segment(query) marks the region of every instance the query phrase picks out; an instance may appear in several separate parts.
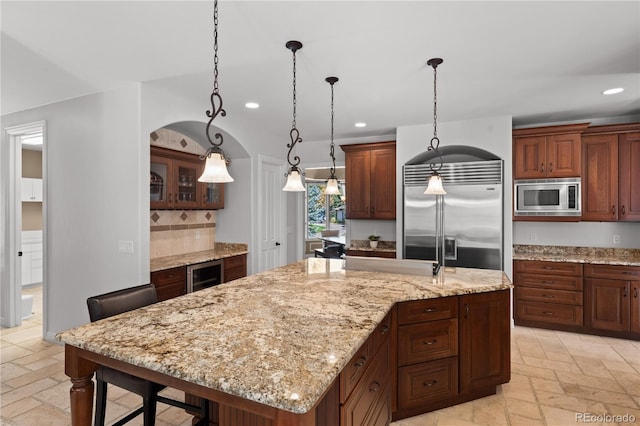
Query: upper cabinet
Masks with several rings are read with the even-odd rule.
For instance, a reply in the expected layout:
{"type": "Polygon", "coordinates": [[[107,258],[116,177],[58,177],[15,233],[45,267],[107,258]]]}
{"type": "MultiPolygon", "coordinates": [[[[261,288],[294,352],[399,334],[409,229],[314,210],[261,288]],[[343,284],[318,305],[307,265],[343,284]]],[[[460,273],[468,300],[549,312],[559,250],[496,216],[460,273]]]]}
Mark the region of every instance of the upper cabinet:
{"type": "Polygon", "coordinates": [[[581,176],[581,133],[588,127],[588,123],[513,130],[513,175],[515,179],[556,178],[581,176]]]}
{"type": "Polygon", "coordinates": [[[396,146],[395,141],[367,144],[342,145],[341,149],[345,152],[346,208],[346,218],[351,219],[379,219],[392,220],[396,218],[396,146]]]}
{"type": "Polygon", "coordinates": [[[196,181],[204,169],[204,163],[197,155],[151,146],[150,180],[150,209],[224,209],[224,184],[203,183],[196,181]]]}
{"type": "Polygon", "coordinates": [[[590,127],[583,136],[582,140],[583,166],[582,185],[583,207],[582,220],[605,221],[640,221],[640,124],[634,124],[599,126],[590,127]]]}
{"type": "Polygon", "coordinates": [[[43,180],[36,178],[24,178],[24,176],[21,180],[21,202],[43,202],[43,180]]]}

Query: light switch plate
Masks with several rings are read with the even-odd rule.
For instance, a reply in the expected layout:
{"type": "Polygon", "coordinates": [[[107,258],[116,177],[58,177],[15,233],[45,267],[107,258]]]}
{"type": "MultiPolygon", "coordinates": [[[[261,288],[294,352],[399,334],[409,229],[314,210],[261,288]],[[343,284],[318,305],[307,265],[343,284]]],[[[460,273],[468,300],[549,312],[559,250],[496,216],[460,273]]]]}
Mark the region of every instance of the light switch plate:
{"type": "Polygon", "coordinates": [[[120,253],[131,254],[135,253],[134,252],[134,245],[133,241],[127,240],[119,240],[118,244],[118,248],[120,253]]]}

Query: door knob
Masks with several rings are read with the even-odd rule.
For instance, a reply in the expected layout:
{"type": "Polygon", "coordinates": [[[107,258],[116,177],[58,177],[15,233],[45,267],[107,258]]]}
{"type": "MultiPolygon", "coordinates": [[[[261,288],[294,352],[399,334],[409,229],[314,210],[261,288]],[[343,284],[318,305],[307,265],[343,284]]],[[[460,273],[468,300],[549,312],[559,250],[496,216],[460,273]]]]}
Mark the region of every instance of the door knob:
{"type": "Polygon", "coordinates": [[[276,246],[280,246],[281,244],[278,242],[275,243],[276,246]]]}

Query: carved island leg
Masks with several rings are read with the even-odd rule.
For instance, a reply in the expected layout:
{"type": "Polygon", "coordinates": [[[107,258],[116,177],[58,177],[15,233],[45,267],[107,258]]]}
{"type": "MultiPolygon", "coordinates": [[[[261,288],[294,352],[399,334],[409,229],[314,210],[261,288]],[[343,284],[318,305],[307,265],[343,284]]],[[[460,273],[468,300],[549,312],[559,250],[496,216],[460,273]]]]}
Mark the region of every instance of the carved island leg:
{"type": "Polygon", "coordinates": [[[70,391],[71,426],[91,426],[92,422],[93,395],[94,385],[92,379],[94,373],[98,365],[81,357],[81,350],[73,346],[65,345],[65,374],[70,377],[72,384],[70,391]]]}

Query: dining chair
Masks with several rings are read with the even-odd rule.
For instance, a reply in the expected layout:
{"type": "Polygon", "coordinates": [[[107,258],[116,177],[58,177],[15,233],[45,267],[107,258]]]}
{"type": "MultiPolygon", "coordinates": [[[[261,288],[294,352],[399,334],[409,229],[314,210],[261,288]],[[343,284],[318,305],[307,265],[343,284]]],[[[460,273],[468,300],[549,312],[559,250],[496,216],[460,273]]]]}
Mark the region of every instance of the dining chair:
{"type": "MultiPolygon", "coordinates": [[[[117,422],[112,426],[121,426],[143,413],[145,426],[154,426],[157,402],[163,403],[199,413],[200,420],[197,425],[207,425],[209,421],[208,416],[209,404],[207,400],[201,398],[200,407],[158,395],[166,386],[150,381],[104,366],[99,366],[96,372],[96,408],[94,422],[95,426],[104,426],[107,397],[107,385],[111,384],[136,394],[143,398],[143,405],[117,422]]],[[[121,290],[87,298],[87,303],[91,323],[96,321],[156,303],[158,301],[155,288],[152,283],[121,290]]]]}

